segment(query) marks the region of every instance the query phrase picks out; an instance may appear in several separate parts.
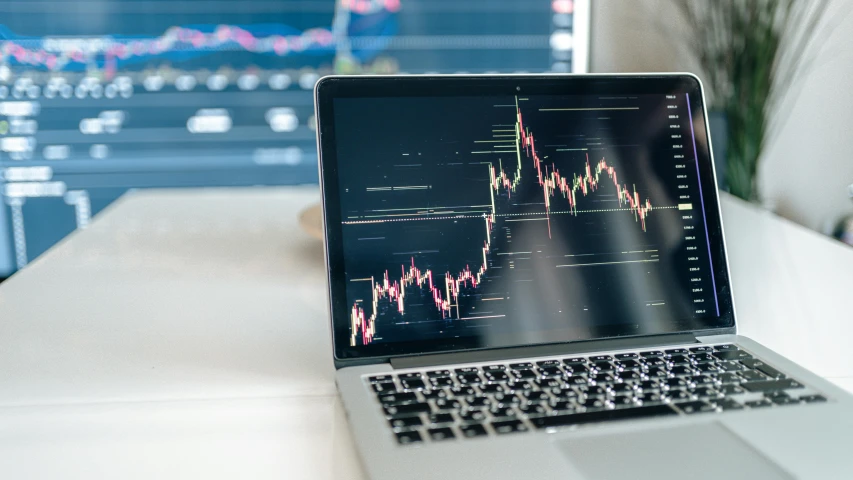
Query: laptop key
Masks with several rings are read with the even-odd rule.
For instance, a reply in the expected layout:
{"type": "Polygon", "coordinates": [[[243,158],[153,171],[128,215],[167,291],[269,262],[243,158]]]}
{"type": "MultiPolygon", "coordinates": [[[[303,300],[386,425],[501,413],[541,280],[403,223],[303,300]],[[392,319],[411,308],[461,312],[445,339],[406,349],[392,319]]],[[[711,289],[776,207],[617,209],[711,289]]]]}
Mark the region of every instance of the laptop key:
{"type": "Polygon", "coordinates": [[[553,388],[560,388],[562,385],[562,381],[556,378],[547,378],[543,379],[534,381],[537,386],[542,389],[553,388]]]}
{"type": "Polygon", "coordinates": [[[543,415],[547,413],[547,409],[543,405],[539,404],[529,404],[520,407],[519,410],[522,413],[529,416],[543,415]]]}
{"type": "Polygon", "coordinates": [[[455,369],[455,373],[458,375],[471,374],[477,374],[480,370],[476,367],[461,367],[463,368],[459,368],[455,369]]]}
{"type": "Polygon", "coordinates": [[[460,386],[456,387],[449,388],[449,392],[454,396],[463,396],[476,395],[478,390],[473,386],[460,386]]]}
{"type": "Polygon", "coordinates": [[[667,356],[682,355],[686,355],[690,353],[686,348],[675,348],[673,349],[669,349],[664,351],[664,352],[667,356]]]}
{"type": "Polygon", "coordinates": [[[739,360],[753,358],[750,354],[744,351],[736,350],[731,351],[718,351],[712,354],[716,359],[724,361],[731,360],[739,360]]]}
{"type": "Polygon", "coordinates": [[[407,431],[395,433],[399,444],[409,444],[422,442],[423,440],[420,433],[417,431],[407,431]]]}
{"type": "Polygon", "coordinates": [[[430,424],[445,424],[454,422],[453,416],[449,413],[436,413],[428,415],[428,420],[430,424]]]}
{"type": "Polygon", "coordinates": [[[427,388],[425,384],[421,379],[409,379],[407,380],[402,380],[402,385],[404,389],[409,390],[419,390],[427,388]]]}
{"type": "Polygon", "coordinates": [[[641,351],[640,356],[644,358],[652,358],[663,357],[665,352],[657,350],[653,350],[655,351],[648,351],[642,352],[641,351]]]}
{"type": "Polygon", "coordinates": [[[732,344],[728,344],[724,345],[717,345],[713,348],[717,351],[736,351],[740,349],[736,346],[732,344]]]}
{"type": "Polygon", "coordinates": [[[693,374],[692,368],[685,366],[673,366],[669,371],[672,375],[679,376],[689,376],[693,374]]]}
{"type": "Polygon", "coordinates": [[[717,378],[720,383],[724,385],[729,384],[740,384],[743,380],[739,377],[733,373],[723,373],[719,375],[718,374],[717,378]]]}
{"type": "Polygon", "coordinates": [[[487,379],[490,381],[497,382],[505,381],[509,380],[509,377],[505,371],[487,371],[485,374],[487,379]]]}
{"type": "Polygon", "coordinates": [[[609,355],[596,355],[598,356],[594,356],[590,357],[590,361],[594,362],[598,362],[602,361],[605,362],[612,361],[613,357],[609,355]]]}
{"type": "Polygon", "coordinates": [[[467,385],[477,385],[483,382],[480,376],[476,373],[467,373],[465,374],[458,374],[457,379],[460,384],[467,385]]]}
{"type": "Polygon", "coordinates": [[[535,363],[541,368],[550,367],[557,367],[561,364],[559,360],[547,360],[543,361],[539,361],[535,363]]]}
{"type": "Polygon", "coordinates": [[[493,396],[493,400],[499,405],[504,406],[516,405],[520,403],[519,397],[512,393],[498,393],[493,396]]]}
{"type": "Polygon", "coordinates": [[[490,366],[486,366],[482,367],[483,371],[486,372],[493,372],[504,371],[506,366],[502,365],[488,365],[490,366]]]}
{"type": "Polygon", "coordinates": [[[677,366],[690,365],[690,359],[686,355],[676,354],[672,355],[667,359],[669,364],[677,366]]]}
{"type": "Polygon", "coordinates": [[[577,405],[577,404],[567,400],[560,400],[555,402],[551,406],[552,410],[558,412],[565,412],[574,411],[577,405]]]}
{"type": "Polygon", "coordinates": [[[687,387],[689,383],[689,380],[685,378],[670,378],[661,384],[664,385],[670,389],[682,389],[687,387]]]}
{"type": "Polygon", "coordinates": [[[501,406],[503,407],[494,408],[489,411],[493,417],[497,418],[501,418],[516,417],[517,415],[515,411],[512,407],[506,406],[501,406]]]}
{"type": "Polygon", "coordinates": [[[448,377],[438,377],[436,378],[430,378],[430,384],[434,387],[440,387],[451,386],[455,385],[453,379],[448,377]]]}
{"type": "Polygon", "coordinates": [[[385,413],[390,416],[397,415],[424,413],[428,413],[432,411],[432,409],[428,403],[422,402],[415,403],[400,405],[388,406],[384,407],[385,413]]]}
{"type": "Polygon", "coordinates": [[[615,408],[629,408],[635,405],[634,404],[633,397],[625,395],[621,395],[608,399],[608,403],[615,408]]]}
{"type": "Polygon", "coordinates": [[[588,378],[588,383],[594,385],[609,384],[614,382],[615,380],[613,376],[609,374],[600,374],[596,375],[590,375],[588,378]]]}
{"type": "Polygon", "coordinates": [[[640,381],[643,377],[641,373],[633,371],[624,371],[617,374],[616,376],[623,381],[640,381]]]}
{"type": "Polygon", "coordinates": [[[629,394],[634,392],[634,388],[631,384],[622,383],[620,384],[615,384],[607,387],[608,392],[612,392],[614,394],[629,394]]]}
{"type": "Polygon", "coordinates": [[[691,393],[701,399],[715,399],[719,398],[723,396],[720,392],[711,388],[698,388],[694,390],[691,393]]]}
{"type": "Polygon", "coordinates": [[[394,428],[410,428],[424,425],[419,416],[410,416],[408,417],[404,417],[396,418],[389,420],[389,424],[394,428]]]}
{"type": "Polygon", "coordinates": [[[778,396],[770,398],[770,401],[775,404],[781,406],[788,405],[792,405],[799,404],[801,400],[792,398],[789,396],[778,396]]]}
{"type": "Polygon", "coordinates": [[[588,384],[589,383],[587,378],[582,376],[580,377],[572,377],[566,380],[565,384],[572,386],[583,386],[588,384]]]}
{"type": "Polygon", "coordinates": [[[513,370],[520,370],[531,369],[533,368],[533,364],[529,362],[525,362],[521,363],[514,363],[509,365],[509,368],[513,370]]]}
{"type": "Polygon", "coordinates": [[[644,360],[645,368],[666,368],[667,364],[666,360],[659,358],[651,358],[644,360]]]}
{"type": "Polygon", "coordinates": [[[585,365],[587,362],[585,358],[583,357],[571,357],[573,358],[569,358],[563,359],[563,363],[566,365],[585,365]]]}
{"type": "Polygon", "coordinates": [[[427,372],[427,376],[431,377],[449,377],[451,373],[449,370],[437,370],[433,371],[427,372]]]}
{"type": "Polygon", "coordinates": [[[761,373],[753,370],[747,370],[742,372],[739,372],[739,376],[745,380],[743,381],[750,382],[757,382],[767,380],[767,377],[761,373]]]}
{"type": "Polygon", "coordinates": [[[451,428],[447,427],[440,428],[436,428],[430,429],[427,432],[429,436],[432,441],[436,441],[449,440],[455,438],[455,436],[451,428]]]}
{"type": "Polygon", "coordinates": [[[636,369],[641,365],[635,360],[629,359],[618,360],[618,361],[614,362],[617,367],[621,370],[625,370],[636,369]]]}
{"type": "Polygon", "coordinates": [[[454,411],[460,408],[461,404],[458,400],[448,399],[436,399],[435,402],[435,408],[440,412],[454,411]]]}
{"type": "Polygon", "coordinates": [[[677,402],[691,400],[692,396],[686,392],[682,390],[673,390],[675,391],[670,391],[666,393],[666,397],[670,399],[673,402],[677,402]]]}
{"type": "Polygon", "coordinates": [[[597,361],[593,363],[592,368],[595,371],[599,373],[612,373],[615,371],[616,367],[609,362],[605,361],[597,361]]]}
{"type": "Polygon", "coordinates": [[[744,406],[736,400],[728,398],[724,398],[726,399],[717,400],[716,403],[718,407],[725,411],[736,410],[740,410],[744,409],[744,406]]]}
{"type": "Polygon", "coordinates": [[[513,376],[517,379],[532,379],[537,378],[536,373],[531,370],[523,369],[521,370],[517,370],[513,371],[513,376]]]}
{"type": "Polygon", "coordinates": [[[478,423],[486,420],[487,416],[484,411],[474,410],[470,410],[459,413],[459,417],[462,422],[471,423],[471,422],[478,423]]]}
{"type": "Polygon", "coordinates": [[[774,368],[759,360],[754,358],[740,360],[742,361],[740,362],[747,367],[757,370],[766,375],[772,378],[784,378],[785,376],[783,373],[774,368]]]}
{"type": "Polygon", "coordinates": [[[490,406],[492,402],[488,398],[484,397],[466,397],[466,403],[469,408],[482,408],[490,406]]]}
{"type": "Polygon", "coordinates": [[[807,403],[814,403],[825,402],[828,400],[822,395],[805,395],[807,396],[802,396],[798,399],[807,403]]]}
{"type": "Polygon", "coordinates": [[[699,354],[694,354],[690,357],[693,363],[695,364],[708,363],[712,363],[716,359],[709,354],[705,353],[697,353],[699,354]]]}
{"type": "Polygon", "coordinates": [[[544,416],[531,419],[531,421],[536,428],[548,428],[604,422],[614,420],[648,418],[658,416],[677,415],[676,411],[666,405],[655,405],[655,406],[628,408],[571,414],[544,416]]]}
{"type": "Polygon", "coordinates": [[[590,397],[579,403],[580,406],[585,408],[588,410],[599,410],[605,408],[605,401],[604,397],[590,397]]]}
{"type": "Polygon", "coordinates": [[[759,399],[761,400],[749,401],[743,404],[751,408],[761,408],[768,407],[772,406],[772,402],[766,399],[759,399]]]}
{"type": "Polygon", "coordinates": [[[640,356],[636,353],[620,353],[613,356],[618,360],[623,360],[636,359],[640,356]]]}
{"type": "Polygon", "coordinates": [[[682,402],[677,404],[677,407],[681,410],[686,414],[692,414],[701,413],[712,412],[716,410],[715,406],[706,402],[702,401],[690,401],[688,402],[682,402]]]}
{"type": "Polygon", "coordinates": [[[729,373],[738,372],[746,370],[745,366],[735,361],[723,361],[718,364],[718,368],[720,371],[729,373]]]}
{"type": "Polygon", "coordinates": [[[379,396],[379,401],[384,405],[391,405],[416,402],[418,401],[417,395],[413,392],[393,392],[395,393],[383,394],[379,396]]]}
{"type": "Polygon", "coordinates": [[[479,388],[481,392],[488,394],[500,393],[505,391],[505,389],[502,385],[498,384],[486,384],[484,385],[480,385],[479,388]]]}
{"type": "Polygon", "coordinates": [[[696,375],[692,377],[692,383],[698,386],[711,386],[716,384],[714,378],[708,375],[696,375]]]}
{"type": "Polygon", "coordinates": [[[527,391],[521,394],[529,401],[536,402],[546,401],[550,400],[550,396],[547,392],[539,391],[527,391]]]}
{"type": "Polygon", "coordinates": [[[379,375],[377,376],[373,376],[368,378],[369,383],[373,384],[380,383],[393,383],[393,377],[390,375],[379,375]]]}
{"type": "Polygon", "coordinates": [[[559,377],[563,376],[563,372],[559,368],[555,367],[540,367],[539,373],[541,378],[552,378],[559,377]]]}
{"type": "Polygon", "coordinates": [[[571,376],[575,376],[587,374],[589,373],[589,368],[584,365],[572,364],[574,365],[568,365],[564,366],[564,371],[571,376]]]}
{"type": "Polygon", "coordinates": [[[446,398],[448,395],[446,391],[439,389],[434,390],[423,390],[419,393],[426,399],[432,399],[434,400],[440,398],[446,398]]]}
{"type": "Polygon", "coordinates": [[[500,434],[504,434],[520,432],[527,431],[527,427],[519,420],[508,420],[506,421],[500,421],[492,423],[492,427],[496,433],[500,434]]]}
{"type": "Polygon", "coordinates": [[[486,436],[487,432],[483,426],[479,424],[472,424],[470,425],[463,425],[459,427],[459,429],[465,438],[472,438],[482,436],[486,436]]]}
{"type": "Polygon", "coordinates": [[[643,404],[655,404],[663,402],[664,398],[660,395],[662,394],[651,392],[653,393],[645,393],[637,395],[635,399],[643,404]]]}
{"type": "Polygon", "coordinates": [[[720,389],[721,392],[727,396],[732,395],[741,394],[746,393],[744,389],[737,385],[723,385],[720,389]]]}
{"type": "Polygon", "coordinates": [[[396,392],[397,388],[395,384],[391,383],[376,383],[371,386],[374,392],[378,394],[396,392]]]}
{"type": "Polygon", "coordinates": [[[602,397],[606,396],[606,389],[601,386],[590,386],[583,389],[578,390],[583,393],[588,397],[602,397]]]}
{"type": "Polygon", "coordinates": [[[711,346],[698,346],[700,347],[695,347],[689,348],[690,352],[697,353],[709,353],[714,351],[714,348],[711,346]]]}

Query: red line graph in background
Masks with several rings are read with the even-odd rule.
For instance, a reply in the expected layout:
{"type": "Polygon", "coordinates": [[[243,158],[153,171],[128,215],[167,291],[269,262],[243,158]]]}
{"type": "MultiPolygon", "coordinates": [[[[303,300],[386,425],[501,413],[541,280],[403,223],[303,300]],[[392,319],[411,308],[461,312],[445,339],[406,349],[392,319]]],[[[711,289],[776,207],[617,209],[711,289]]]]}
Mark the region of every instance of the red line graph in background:
{"type": "Polygon", "coordinates": [[[375,323],[380,300],[386,299],[397,307],[398,313],[405,314],[405,289],[411,286],[426,287],[443,319],[452,318],[453,307],[456,307],[456,319],[460,317],[458,298],[463,287],[477,288],[488,268],[488,254],[490,250],[491,236],[496,220],[494,194],[505,190],[509,199],[522,181],[522,155],[532,161],[538,183],[542,187],[549,235],[551,237],[550,217],[551,213],[551,201],[558,192],[568,201],[570,214],[577,215],[577,191],[586,196],[599,188],[602,174],[607,174],[615,187],[620,208],[624,206],[632,213],[645,232],[647,215],[653,208],[649,199],[641,200],[635,188],[631,192],[626,185],[620,185],[616,170],[603,158],[596,163],[594,169],[590,164],[588,154],[583,172],[573,174],[571,179],[561,174],[554,164],[544,165],[536,150],[534,136],[524,125],[521,112],[516,103],[515,143],[518,166],[512,177],[504,170],[502,164],[496,169],[494,164],[489,164],[490,192],[492,199],[491,213],[485,216],[486,238],[482,249],[483,263],[474,273],[468,265],[456,275],[444,272],[444,286],[436,284],[433,272],[429,269],[422,271],[416,266],[413,256],[409,266],[401,265],[401,276],[399,280],[390,281],[387,269],[380,283],[371,276],[372,294],[372,313],[368,318],[360,303],[353,304],[351,311],[350,345],[355,346],[360,335],[363,346],[371,343],[376,333],[375,323]]]}

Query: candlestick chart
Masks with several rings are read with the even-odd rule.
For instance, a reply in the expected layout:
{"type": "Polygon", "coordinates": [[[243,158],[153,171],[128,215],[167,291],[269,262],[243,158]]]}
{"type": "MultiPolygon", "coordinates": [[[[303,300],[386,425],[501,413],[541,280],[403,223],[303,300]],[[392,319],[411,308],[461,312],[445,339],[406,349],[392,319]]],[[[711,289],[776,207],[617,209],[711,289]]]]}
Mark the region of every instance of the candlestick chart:
{"type": "MultiPolygon", "coordinates": [[[[489,145],[489,150],[473,150],[470,155],[488,155],[499,158],[479,163],[483,178],[488,180],[489,202],[479,206],[480,210],[465,212],[442,210],[420,212],[420,216],[408,212],[380,218],[351,220],[343,223],[354,225],[363,225],[424,220],[439,221],[481,221],[480,253],[476,264],[468,263],[449,270],[439,271],[419,265],[414,255],[396,271],[388,269],[377,275],[356,279],[370,284],[370,298],[352,302],[350,313],[350,345],[369,345],[377,335],[377,318],[381,311],[389,310],[405,318],[409,304],[430,305],[444,323],[480,319],[492,319],[506,316],[492,311],[479,315],[472,315],[460,306],[462,295],[475,295],[493,269],[493,243],[499,239],[506,241],[507,234],[499,232],[510,222],[544,221],[547,240],[553,240],[552,223],[555,217],[567,216],[576,217],[581,213],[597,212],[631,216],[641,236],[647,229],[647,223],[655,210],[677,208],[673,206],[656,207],[637,185],[624,182],[616,165],[603,155],[590,158],[590,148],[570,149],[583,162],[573,168],[560,166],[538,147],[536,131],[525,123],[525,115],[516,96],[510,123],[493,125],[490,138],[474,142],[489,145]],[[598,193],[608,195],[617,205],[606,209],[583,209],[584,199],[598,193]],[[508,211],[516,196],[539,190],[538,201],[521,203],[525,206],[521,213],[508,211]]],[[[563,267],[628,263],[658,262],[655,248],[620,253],[641,254],[642,259],[557,265],[563,267]]],[[[416,189],[421,187],[379,187],[371,190],[416,189]]],[[[498,255],[529,254],[533,252],[497,252],[498,255]]],[[[504,297],[484,298],[480,300],[503,300],[504,297]]],[[[511,260],[508,268],[515,268],[511,260]]]]}

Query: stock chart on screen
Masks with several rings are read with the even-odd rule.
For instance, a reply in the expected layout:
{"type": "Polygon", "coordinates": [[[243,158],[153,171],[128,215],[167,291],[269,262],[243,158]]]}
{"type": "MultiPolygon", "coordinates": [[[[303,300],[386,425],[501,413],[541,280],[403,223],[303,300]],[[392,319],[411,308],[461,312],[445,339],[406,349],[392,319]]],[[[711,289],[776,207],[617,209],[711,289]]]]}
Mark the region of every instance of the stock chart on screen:
{"type": "Polygon", "coordinates": [[[618,95],[342,98],[335,100],[335,139],[342,212],[343,255],[349,316],[349,345],[355,347],[377,343],[474,336],[484,339],[505,334],[547,343],[547,332],[576,327],[581,337],[599,328],[631,324],[652,330],[685,319],[692,321],[719,315],[695,144],[693,113],[687,94],[618,95]]]}
{"type": "MultiPolygon", "coordinates": [[[[56,1],[16,0],[0,2],[0,187],[3,203],[0,213],[0,278],[22,268],[75,229],[85,228],[93,216],[131,189],[274,185],[318,182],[312,89],[318,78],[328,73],[349,74],[531,72],[585,72],[588,2],[565,0],[337,0],[243,0],[239,1],[105,0],[56,1]]],[[[611,176],[610,166],[592,159],[590,169],[603,182],[611,176]]],[[[512,170],[494,172],[497,186],[512,189],[512,170]]],[[[634,191],[620,191],[628,205],[633,205],[634,191]]],[[[632,208],[644,219],[648,208],[638,205],[632,208]]]]}

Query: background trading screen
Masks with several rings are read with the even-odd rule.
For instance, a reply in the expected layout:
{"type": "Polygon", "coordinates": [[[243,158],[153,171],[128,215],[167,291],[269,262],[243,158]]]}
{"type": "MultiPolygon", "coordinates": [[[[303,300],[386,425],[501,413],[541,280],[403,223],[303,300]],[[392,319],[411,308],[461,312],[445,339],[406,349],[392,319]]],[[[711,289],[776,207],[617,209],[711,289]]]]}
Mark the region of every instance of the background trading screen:
{"type": "Polygon", "coordinates": [[[585,71],[586,65],[586,1],[558,0],[217,0],[71,1],[5,0],[0,3],[0,255],[0,278],[22,267],[76,228],[84,228],[95,214],[129,189],[240,185],[273,185],[317,182],[312,88],[323,74],[585,71]]]}
{"type": "Polygon", "coordinates": [[[579,338],[595,336],[599,328],[634,325],[636,334],[671,329],[675,322],[694,322],[719,315],[703,207],[692,118],[702,110],[691,111],[687,94],[674,95],[381,98],[338,98],[334,103],[338,176],[341,190],[343,249],[350,314],[350,345],[474,336],[485,338],[510,335],[515,344],[554,341],[549,332],[575,330],[579,338]]]}

